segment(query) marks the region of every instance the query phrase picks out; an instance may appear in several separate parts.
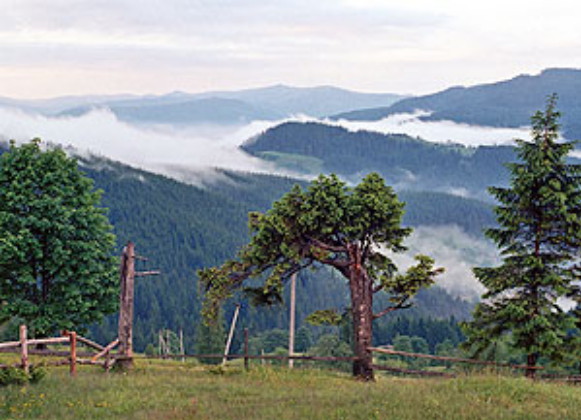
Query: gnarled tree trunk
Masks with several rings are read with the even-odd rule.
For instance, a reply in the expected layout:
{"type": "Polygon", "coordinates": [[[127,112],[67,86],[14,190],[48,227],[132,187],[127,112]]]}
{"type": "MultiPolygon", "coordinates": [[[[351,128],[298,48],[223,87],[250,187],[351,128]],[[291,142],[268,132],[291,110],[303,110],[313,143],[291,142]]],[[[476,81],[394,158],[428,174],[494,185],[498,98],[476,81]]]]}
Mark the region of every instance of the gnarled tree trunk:
{"type": "Polygon", "coordinates": [[[358,246],[352,246],[349,251],[351,263],[349,273],[349,283],[351,294],[351,306],[353,323],[354,345],[355,356],[358,358],[353,364],[353,375],[358,378],[365,381],[374,381],[374,376],[372,365],[372,353],[368,350],[372,345],[372,330],[373,314],[372,310],[373,296],[372,283],[369,278],[365,269],[361,263],[361,254],[358,246]]]}

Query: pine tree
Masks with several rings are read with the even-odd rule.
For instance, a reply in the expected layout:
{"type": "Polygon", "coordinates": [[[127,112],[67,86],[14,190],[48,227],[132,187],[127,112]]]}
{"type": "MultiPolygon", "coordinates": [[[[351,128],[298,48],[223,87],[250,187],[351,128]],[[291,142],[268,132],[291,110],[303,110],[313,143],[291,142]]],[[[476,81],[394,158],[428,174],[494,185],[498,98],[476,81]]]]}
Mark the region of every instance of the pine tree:
{"type": "MultiPolygon", "coordinates": [[[[499,203],[495,210],[499,226],[485,232],[500,248],[503,261],[500,266],[475,268],[474,273],[487,290],[481,303],[477,305],[473,321],[465,325],[468,340],[466,346],[482,352],[496,341],[508,335],[513,347],[527,354],[527,366],[534,367],[541,356],[557,362],[567,356],[568,329],[572,320],[558,305],[559,298],[572,297],[578,293],[574,284],[578,276],[576,264],[578,256],[581,230],[580,204],[581,194],[581,165],[567,163],[567,155],[575,147],[572,142],[559,141],[559,112],[555,109],[556,95],[548,99],[545,111],[538,111],[532,118],[532,141],[517,140],[517,154],[520,162],[507,165],[511,173],[511,185],[507,188],[494,187],[489,189],[499,203]]],[[[528,369],[527,376],[534,376],[534,369],[528,369]]]]}
{"type": "Polygon", "coordinates": [[[271,209],[265,213],[251,213],[249,219],[252,237],[249,243],[241,249],[236,259],[225,262],[222,266],[209,268],[199,271],[200,280],[207,288],[203,309],[207,317],[215,315],[222,301],[232,296],[234,290],[243,287],[248,278],[260,278],[264,280],[262,287],[245,289],[259,302],[268,303],[281,301],[284,285],[293,274],[308,267],[325,265],[334,268],[346,278],[350,289],[354,350],[358,358],[353,365],[353,375],[365,380],[373,380],[371,347],[374,320],[394,311],[409,307],[412,299],[420,289],[431,285],[442,270],[433,268],[433,259],[422,255],[416,257],[417,264],[411,267],[404,273],[398,273],[395,264],[383,251],[404,251],[403,240],[412,230],[401,226],[404,204],[400,202],[394,192],[377,173],[371,173],[352,189],[334,175],[326,176],[322,175],[312,182],[306,191],[297,185],[290,192],[274,203],[271,209]],[[387,307],[374,313],[373,296],[380,292],[386,292],[390,295],[387,307]]]}

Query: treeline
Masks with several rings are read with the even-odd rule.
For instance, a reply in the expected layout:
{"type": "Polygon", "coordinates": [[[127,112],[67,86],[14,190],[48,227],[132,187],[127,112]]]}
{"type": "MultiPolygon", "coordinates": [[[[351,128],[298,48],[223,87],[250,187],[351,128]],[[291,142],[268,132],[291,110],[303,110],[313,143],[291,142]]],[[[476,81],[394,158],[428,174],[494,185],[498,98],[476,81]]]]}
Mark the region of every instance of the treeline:
{"type": "MultiPolygon", "coordinates": [[[[136,242],[138,253],[149,258],[147,263],[140,262],[142,269],[160,269],[163,275],[138,280],[136,285],[135,310],[135,346],[142,351],[147,344],[156,342],[158,331],[166,327],[175,331],[183,329],[187,348],[194,348],[200,320],[201,293],[196,276],[197,269],[218,264],[232,256],[236,249],[248,238],[247,213],[252,210],[263,211],[270,207],[272,201],[287,192],[296,180],[274,176],[224,173],[211,189],[204,189],[107,161],[84,162],[84,170],[104,192],[103,203],[109,210],[109,217],[115,228],[119,249],[129,240],[136,242]]],[[[418,193],[404,194],[411,225],[455,223],[468,228],[471,224],[461,222],[472,214],[483,223],[470,229],[476,234],[483,228],[487,206],[481,203],[447,195],[426,196],[424,201],[418,193]],[[455,212],[465,202],[474,206],[473,212],[455,212]]],[[[322,307],[343,310],[347,304],[348,290],[342,279],[330,271],[304,272],[299,277],[297,317],[300,325],[308,314],[322,307]]],[[[444,318],[453,315],[460,319],[466,318],[471,310],[471,304],[453,298],[442,289],[434,288],[418,296],[417,312],[419,316],[444,318]]],[[[288,311],[282,307],[263,308],[244,305],[241,312],[241,322],[252,331],[264,331],[288,325],[288,311]]],[[[116,317],[112,316],[104,323],[93,328],[94,337],[102,341],[113,339],[116,331],[116,317]]],[[[225,320],[231,319],[234,303],[225,306],[225,320]]],[[[245,297],[240,295],[239,300],[244,301],[245,297]]]]}
{"type": "Polygon", "coordinates": [[[436,144],[402,134],[384,134],[367,131],[352,132],[340,127],[311,122],[307,123],[288,122],[270,129],[253,139],[243,146],[244,150],[259,157],[266,155],[270,160],[289,159],[288,155],[303,155],[322,161],[322,171],[326,173],[332,172],[348,177],[356,177],[376,170],[392,185],[399,189],[409,189],[431,191],[456,191],[485,198],[485,189],[491,185],[506,185],[509,176],[503,164],[515,160],[514,149],[508,146],[483,146],[471,148],[453,144],[436,144]]]}

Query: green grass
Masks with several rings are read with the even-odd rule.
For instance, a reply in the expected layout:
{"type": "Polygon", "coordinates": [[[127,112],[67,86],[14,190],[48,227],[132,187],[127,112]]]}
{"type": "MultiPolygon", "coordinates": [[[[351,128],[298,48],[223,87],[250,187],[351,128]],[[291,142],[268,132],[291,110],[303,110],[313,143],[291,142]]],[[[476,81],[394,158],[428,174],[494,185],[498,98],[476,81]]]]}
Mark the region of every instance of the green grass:
{"type": "Polygon", "coordinates": [[[276,420],[297,419],[321,420],[346,419],[392,419],[396,420],[417,419],[472,419],[477,420],[498,419],[581,419],[581,387],[530,381],[525,379],[493,375],[469,376],[452,379],[417,379],[380,376],[376,383],[360,383],[343,374],[313,369],[306,370],[298,369],[292,370],[254,367],[249,373],[237,368],[230,368],[221,374],[212,372],[206,368],[174,362],[148,362],[140,359],[135,370],[128,374],[118,373],[106,374],[97,368],[81,367],[76,378],[69,378],[67,368],[52,368],[45,379],[37,385],[0,387],[0,418],[4,420],[15,419],[56,419],[60,420],[105,419],[175,420],[200,419],[272,419],[276,420]]]}
{"type": "Polygon", "coordinates": [[[274,162],[276,166],[304,174],[318,174],[323,172],[323,160],[314,157],[303,155],[269,151],[264,152],[258,152],[257,155],[261,158],[268,161],[274,162]]]}

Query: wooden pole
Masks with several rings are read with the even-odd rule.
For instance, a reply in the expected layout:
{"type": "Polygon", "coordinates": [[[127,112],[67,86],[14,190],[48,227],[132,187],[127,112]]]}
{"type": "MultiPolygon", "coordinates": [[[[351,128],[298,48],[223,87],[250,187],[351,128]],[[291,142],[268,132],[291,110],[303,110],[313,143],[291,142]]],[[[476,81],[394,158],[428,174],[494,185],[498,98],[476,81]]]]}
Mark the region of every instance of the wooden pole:
{"type": "MultiPolygon", "coordinates": [[[[295,332],[295,326],[296,304],[296,272],[291,276],[290,295],[290,303],[289,326],[289,335],[288,354],[291,358],[294,354],[295,332]]],[[[294,360],[289,357],[288,364],[288,368],[292,369],[294,365],[294,360]]]]}
{"type": "Polygon", "coordinates": [[[77,372],[76,368],[77,362],[77,336],[76,332],[69,332],[70,344],[70,375],[74,377],[74,375],[75,377],[77,372]]]}
{"type": "Polygon", "coordinates": [[[225,348],[224,355],[222,363],[222,365],[225,365],[227,361],[227,356],[228,356],[232,340],[239,313],[240,308],[240,304],[237,304],[231,324],[225,348]]]}
{"type": "Polygon", "coordinates": [[[29,372],[29,361],[28,352],[27,333],[27,329],[26,325],[21,325],[19,333],[21,352],[21,364],[22,368],[27,375],[29,372]]]}
{"type": "Polygon", "coordinates": [[[249,370],[249,357],[248,359],[249,351],[249,339],[248,328],[244,328],[244,366],[245,370],[249,370]]]}
{"type": "MultiPolygon", "coordinates": [[[[180,354],[183,355],[185,354],[183,336],[183,329],[180,329],[180,333],[179,337],[180,341],[180,354]]],[[[183,356],[181,360],[183,362],[185,362],[185,358],[183,356]]]]}
{"type": "Polygon", "coordinates": [[[119,347],[119,354],[123,357],[119,360],[121,368],[131,368],[133,364],[132,331],[133,324],[135,265],[135,248],[133,242],[128,242],[123,251],[121,259],[121,279],[119,323],[118,329],[119,347]]]}

